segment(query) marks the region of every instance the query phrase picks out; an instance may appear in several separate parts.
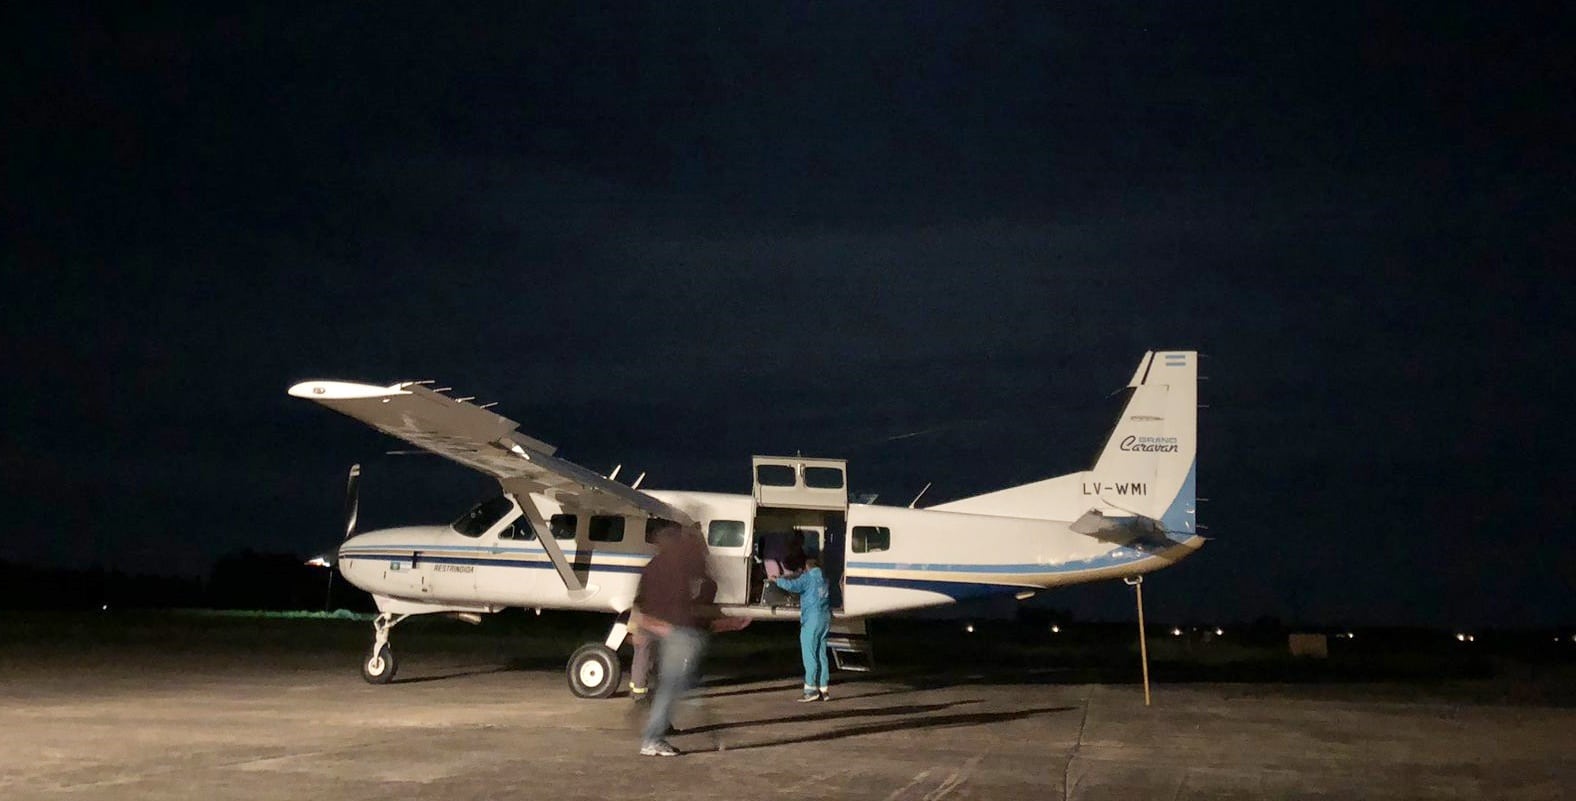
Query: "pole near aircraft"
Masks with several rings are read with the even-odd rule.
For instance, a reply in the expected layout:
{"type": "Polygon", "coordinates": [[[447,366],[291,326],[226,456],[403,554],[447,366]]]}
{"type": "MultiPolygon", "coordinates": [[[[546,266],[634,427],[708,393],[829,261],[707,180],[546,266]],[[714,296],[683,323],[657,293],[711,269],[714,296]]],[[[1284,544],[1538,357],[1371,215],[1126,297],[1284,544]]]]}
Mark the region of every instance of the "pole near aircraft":
{"type": "Polygon", "coordinates": [[[1151,699],[1149,675],[1149,666],[1147,658],[1147,639],[1145,631],[1142,590],[1143,575],[1124,578],[1124,583],[1134,587],[1137,606],[1139,635],[1145,704],[1146,708],[1151,705],[1151,699]]]}

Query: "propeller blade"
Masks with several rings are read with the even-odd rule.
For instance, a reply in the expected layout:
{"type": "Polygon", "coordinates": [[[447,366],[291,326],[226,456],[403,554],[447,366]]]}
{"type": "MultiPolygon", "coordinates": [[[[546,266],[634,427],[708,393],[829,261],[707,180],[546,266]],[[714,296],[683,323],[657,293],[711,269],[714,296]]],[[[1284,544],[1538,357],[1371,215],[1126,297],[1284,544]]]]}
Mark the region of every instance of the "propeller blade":
{"type": "Polygon", "coordinates": [[[350,467],[347,482],[345,509],[345,531],[344,538],[348,540],[354,534],[359,512],[359,480],[362,468],[358,462],[350,467]]]}

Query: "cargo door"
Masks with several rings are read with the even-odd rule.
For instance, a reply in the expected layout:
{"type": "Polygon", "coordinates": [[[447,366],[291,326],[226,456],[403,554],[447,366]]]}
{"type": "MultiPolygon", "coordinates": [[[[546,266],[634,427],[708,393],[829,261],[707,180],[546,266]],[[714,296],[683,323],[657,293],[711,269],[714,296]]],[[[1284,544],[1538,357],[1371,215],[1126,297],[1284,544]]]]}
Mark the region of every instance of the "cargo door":
{"type": "Polygon", "coordinates": [[[752,458],[753,496],[756,503],[756,531],[814,531],[820,535],[818,556],[829,586],[833,609],[842,608],[846,539],[844,535],[848,500],[846,460],[796,456],[790,457],[756,456],[752,458]]]}

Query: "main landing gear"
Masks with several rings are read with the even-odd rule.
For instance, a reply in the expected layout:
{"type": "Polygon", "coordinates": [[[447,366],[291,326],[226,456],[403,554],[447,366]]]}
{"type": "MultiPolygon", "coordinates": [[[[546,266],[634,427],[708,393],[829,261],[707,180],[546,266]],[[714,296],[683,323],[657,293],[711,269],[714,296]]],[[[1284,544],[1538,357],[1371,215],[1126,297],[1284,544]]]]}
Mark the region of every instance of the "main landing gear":
{"type": "Polygon", "coordinates": [[[604,643],[586,643],[575,651],[568,662],[567,675],[570,690],[576,697],[601,699],[611,697],[618,689],[622,679],[622,667],[617,651],[628,633],[628,612],[618,617],[604,643]]]}
{"type": "Polygon", "coordinates": [[[396,671],[397,664],[388,641],[390,630],[396,625],[406,619],[410,615],[397,615],[390,613],[381,613],[374,621],[374,641],[369,656],[362,664],[362,676],[368,682],[374,684],[387,684],[392,681],[396,671]]]}
{"type": "MultiPolygon", "coordinates": [[[[579,698],[608,698],[617,692],[624,674],[617,650],[626,638],[628,616],[626,612],[618,617],[604,643],[585,643],[572,654],[567,666],[568,683],[572,693],[579,698]]],[[[397,663],[389,642],[390,630],[412,615],[384,612],[374,618],[374,639],[370,651],[361,668],[363,678],[371,684],[389,684],[395,676],[397,663]]]]}

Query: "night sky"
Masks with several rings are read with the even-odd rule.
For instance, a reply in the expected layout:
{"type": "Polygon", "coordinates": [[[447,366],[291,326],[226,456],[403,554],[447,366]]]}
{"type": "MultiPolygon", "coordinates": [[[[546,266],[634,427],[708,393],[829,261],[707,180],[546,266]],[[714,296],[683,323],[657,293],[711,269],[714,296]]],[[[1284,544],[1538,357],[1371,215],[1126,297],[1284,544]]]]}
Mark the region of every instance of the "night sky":
{"type": "MultiPolygon", "coordinates": [[[[1152,615],[1475,626],[1576,623],[1571,490],[1573,117],[1572,58],[1560,13],[1453,4],[985,4],[571,4],[455,8],[345,3],[297,7],[7,10],[4,91],[4,485],[0,560],[197,576],[238,548],[313,554],[336,542],[345,467],[365,462],[365,526],[447,521],[496,485],[440,458],[384,456],[404,445],[284,392],[299,379],[434,380],[486,402],[585,467],[649,472],[649,487],[746,492],[752,452],[848,457],[853,489],[901,506],[930,481],[929,504],[1081,469],[1093,461],[1141,353],[1154,347],[1203,351],[1199,518],[1215,541],[1146,585],[1152,615]]],[[[1093,617],[1131,614],[1125,588],[1098,585],[1052,592],[1050,603],[1093,617]]]]}

